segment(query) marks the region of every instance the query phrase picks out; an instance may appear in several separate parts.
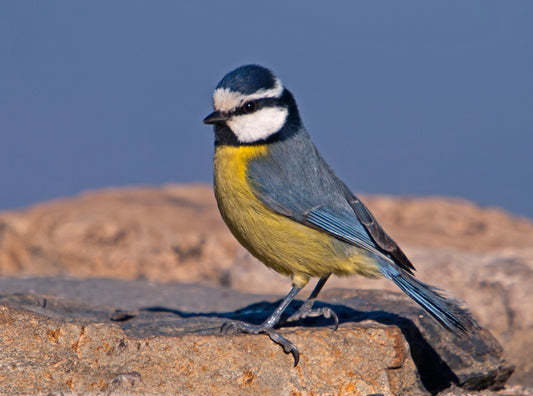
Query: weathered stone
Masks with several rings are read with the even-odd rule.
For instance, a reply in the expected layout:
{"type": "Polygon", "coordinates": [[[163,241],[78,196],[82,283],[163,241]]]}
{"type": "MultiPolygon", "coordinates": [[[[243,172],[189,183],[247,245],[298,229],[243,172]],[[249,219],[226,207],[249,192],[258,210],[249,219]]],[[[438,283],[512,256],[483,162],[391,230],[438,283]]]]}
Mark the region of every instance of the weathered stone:
{"type": "MultiPolygon", "coordinates": [[[[244,251],[229,233],[221,220],[210,188],[203,186],[168,186],[161,188],[111,189],[47,203],[24,210],[0,213],[0,276],[34,276],[67,275],[86,279],[97,276],[132,280],[141,279],[164,282],[183,281],[215,286],[227,286],[241,291],[284,294],[290,287],[287,279],[269,270],[244,251]]],[[[450,291],[453,295],[466,301],[479,323],[491,331],[502,344],[517,368],[510,380],[511,384],[533,384],[533,313],[529,302],[533,297],[533,224],[529,219],[514,217],[497,208],[482,208],[463,200],[444,198],[402,198],[362,196],[383,226],[402,246],[418,270],[417,278],[450,291]]],[[[343,279],[333,278],[327,283],[325,292],[333,288],[398,290],[386,280],[371,281],[363,278],[352,277],[343,279]]],[[[85,298],[90,302],[91,294],[86,292],[85,298]]]]}
{"type": "MultiPolygon", "coordinates": [[[[255,271],[250,258],[228,232],[219,215],[211,187],[169,185],[162,188],[133,188],[111,189],[82,194],[78,197],[48,202],[23,210],[0,213],[0,276],[22,276],[64,274],[87,277],[96,276],[126,279],[148,279],[158,281],[199,281],[219,285],[230,277],[234,268],[247,272],[255,271]]],[[[475,252],[496,252],[502,249],[530,249],[533,244],[533,223],[527,219],[514,217],[497,208],[481,208],[467,201],[448,198],[399,198],[363,195],[364,200],[389,233],[403,246],[420,246],[431,251],[442,248],[475,252]]],[[[245,287],[245,282],[231,286],[245,287]]]]}
{"type": "MultiPolygon", "coordinates": [[[[292,355],[287,355],[265,335],[222,335],[219,330],[224,320],[232,319],[260,323],[276,306],[271,297],[190,285],[172,284],[162,285],[106,280],[79,281],[75,280],[17,280],[12,289],[34,288],[41,281],[41,290],[48,288],[60,293],[58,298],[27,294],[8,294],[0,297],[0,343],[0,393],[97,392],[203,394],[221,393],[246,394],[329,394],[336,393],[366,395],[434,394],[455,384],[468,389],[500,389],[512,371],[512,366],[507,363],[498,344],[485,330],[470,339],[458,339],[444,331],[400,294],[375,291],[332,290],[325,294],[324,301],[338,313],[341,325],[338,331],[332,331],[330,322],[324,319],[305,320],[306,326],[284,327],[279,331],[298,346],[301,356],[300,364],[294,369],[292,355]],[[96,305],[71,301],[92,291],[94,304],[116,302],[115,306],[96,305]],[[117,308],[133,312],[122,321],[114,322],[109,320],[117,308]],[[217,306],[215,311],[200,312],[201,306],[217,306]],[[171,297],[167,305],[160,305],[161,300],[171,297]]],[[[289,307],[289,313],[298,307],[296,302],[289,307]]]]}

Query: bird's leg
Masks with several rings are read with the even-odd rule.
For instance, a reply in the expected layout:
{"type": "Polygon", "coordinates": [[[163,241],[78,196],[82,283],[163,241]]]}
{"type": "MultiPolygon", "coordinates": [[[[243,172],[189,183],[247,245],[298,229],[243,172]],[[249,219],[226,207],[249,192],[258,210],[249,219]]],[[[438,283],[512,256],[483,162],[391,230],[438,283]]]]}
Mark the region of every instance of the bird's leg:
{"type": "Polygon", "coordinates": [[[285,320],[285,322],[289,322],[296,321],[309,317],[317,317],[322,316],[325,318],[333,318],[335,323],[334,330],[338,328],[339,321],[337,316],[335,312],[328,307],[324,307],[318,308],[313,309],[313,305],[318,295],[329,278],[329,275],[325,277],[320,279],[309,297],[301,307],[292,315],[285,320]]]}
{"type": "Polygon", "coordinates": [[[227,333],[232,330],[234,331],[251,334],[267,334],[274,342],[283,347],[285,353],[292,353],[296,366],[299,360],[299,351],[293,343],[276,332],[272,329],[279,323],[282,314],[290,303],[301,289],[294,286],[288,294],[270,316],[260,325],[255,325],[238,321],[228,321],[223,324],[221,330],[223,333],[227,333]]]}

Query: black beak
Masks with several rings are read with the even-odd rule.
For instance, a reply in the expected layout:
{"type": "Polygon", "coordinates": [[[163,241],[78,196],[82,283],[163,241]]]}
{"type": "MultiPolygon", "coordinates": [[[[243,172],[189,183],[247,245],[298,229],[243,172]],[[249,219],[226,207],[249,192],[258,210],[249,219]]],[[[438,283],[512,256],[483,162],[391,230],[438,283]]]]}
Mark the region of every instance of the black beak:
{"type": "Polygon", "coordinates": [[[227,113],[223,113],[218,111],[216,111],[205,117],[203,121],[204,124],[217,124],[226,122],[229,118],[229,116],[227,113]]]}

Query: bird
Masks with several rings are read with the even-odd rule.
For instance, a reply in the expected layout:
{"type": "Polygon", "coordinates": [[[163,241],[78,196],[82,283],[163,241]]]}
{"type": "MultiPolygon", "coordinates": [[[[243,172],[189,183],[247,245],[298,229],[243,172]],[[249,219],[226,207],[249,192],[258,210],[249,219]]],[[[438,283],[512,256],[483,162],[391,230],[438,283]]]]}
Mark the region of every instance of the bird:
{"type": "Polygon", "coordinates": [[[222,331],[255,334],[266,334],[286,352],[293,355],[296,367],[299,360],[298,348],[275,330],[285,310],[298,293],[313,278],[319,279],[308,300],[287,321],[319,316],[335,319],[335,330],[338,325],[338,317],[329,307],[313,308],[313,304],[330,276],[359,275],[370,278],[385,277],[393,282],[447,330],[458,335],[471,333],[476,326],[471,314],[462,302],[446,295],[442,291],[415,278],[413,265],[398,245],[383,229],[369,210],[335,173],[319,152],[303,124],[294,96],[270,69],[255,63],[239,67],[225,75],[216,87],[213,96],[214,111],[203,120],[203,124],[214,125],[214,152],[213,165],[215,198],[221,215],[231,232],[241,245],[268,267],[290,278],[292,282],[291,290],[267,319],[259,325],[238,321],[228,321],[222,327],[222,331]]]}

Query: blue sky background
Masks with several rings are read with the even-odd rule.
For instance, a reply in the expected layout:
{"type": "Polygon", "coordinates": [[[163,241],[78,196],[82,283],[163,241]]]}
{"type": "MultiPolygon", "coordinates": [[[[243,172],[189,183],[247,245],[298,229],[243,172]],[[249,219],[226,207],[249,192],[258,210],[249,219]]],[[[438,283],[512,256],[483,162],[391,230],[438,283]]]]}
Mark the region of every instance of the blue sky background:
{"type": "Polygon", "coordinates": [[[464,197],[484,205],[497,205],[533,218],[533,1],[365,1],[320,2],[306,1],[84,1],[62,1],[1,1],[0,9],[0,209],[14,208],[99,187],[174,182],[211,182],[212,130],[200,122],[211,110],[211,92],[225,73],[244,63],[260,63],[273,69],[296,96],[304,121],[320,150],[336,171],[355,192],[407,195],[440,195],[464,197]]]}

